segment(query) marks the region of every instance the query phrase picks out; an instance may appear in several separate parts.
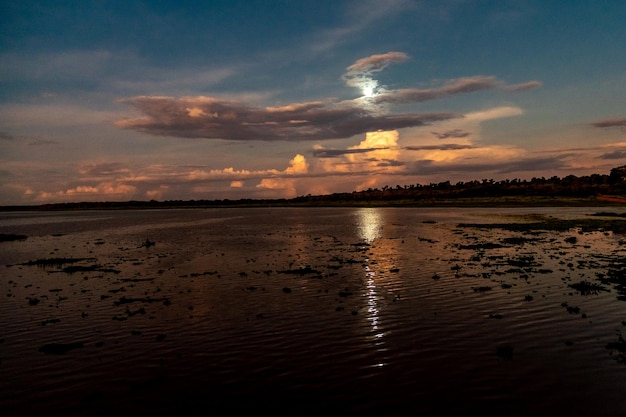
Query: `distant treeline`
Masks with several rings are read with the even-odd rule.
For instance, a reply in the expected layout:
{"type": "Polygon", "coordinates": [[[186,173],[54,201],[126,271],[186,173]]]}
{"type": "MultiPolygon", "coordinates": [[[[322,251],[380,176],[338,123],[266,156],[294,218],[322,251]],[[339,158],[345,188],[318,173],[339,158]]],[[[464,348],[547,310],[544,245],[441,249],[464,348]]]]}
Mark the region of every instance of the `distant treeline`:
{"type": "Polygon", "coordinates": [[[581,198],[595,197],[601,195],[626,196],[626,166],[612,169],[610,175],[604,175],[596,174],[578,177],[571,175],[561,178],[554,176],[550,178],[532,178],[531,180],[509,179],[498,181],[490,179],[477,180],[453,184],[448,181],[423,185],[419,184],[390,187],[386,186],[381,189],[372,188],[361,191],[349,193],[338,193],[329,195],[296,197],[293,201],[378,201],[411,200],[469,199],[484,198],[521,197],[558,197],[581,198]]]}
{"type": "Polygon", "coordinates": [[[352,192],[301,196],[290,199],[188,200],[105,202],[84,202],[47,204],[36,206],[0,206],[0,210],[43,210],[161,208],[214,207],[316,206],[333,205],[435,205],[443,203],[447,205],[462,204],[473,201],[477,204],[484,204],[490,201],[496,204],[516,201],[520,204],[531,204],[533,199],[543,203],[550,199],[594,199],[599,196],[617,196],[626,197],[626,165],[611,170],[609,175],[596,174],[578,177],[571,175],[561,178],[555,176],[548,178],[533,178],[529,180],[516,179],[497,181],[490,179],[477,180],[452,184],[449,180],[441,183],[387,186],[352,192]]]}

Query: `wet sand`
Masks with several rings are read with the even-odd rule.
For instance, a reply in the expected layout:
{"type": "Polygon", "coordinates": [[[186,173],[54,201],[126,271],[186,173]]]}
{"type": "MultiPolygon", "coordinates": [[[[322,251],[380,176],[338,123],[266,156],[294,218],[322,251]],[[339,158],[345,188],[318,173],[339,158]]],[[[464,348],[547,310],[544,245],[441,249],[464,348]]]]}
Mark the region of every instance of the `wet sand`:
{"type": "Polygon", "coordinates": [[[62,415],[66,416],[206,414],[224,406],[231,411],[269,411],[281,413],[320,411],[356,412],[375,411],[389,415],[451,412],[460,415],[625,415],[626,369],[621,334],[626,327],[623,289],[625,237],[604,229],[532,230],[479,227],[484,224],[529,222],[546,215],[566,219],[585,219],[601,209],[513,209],[305,208],[245,209],[217,209],[4,213],[0,219],[0,233],[26,236],[0,243],[0,407],[11,415],[62,415]]]}

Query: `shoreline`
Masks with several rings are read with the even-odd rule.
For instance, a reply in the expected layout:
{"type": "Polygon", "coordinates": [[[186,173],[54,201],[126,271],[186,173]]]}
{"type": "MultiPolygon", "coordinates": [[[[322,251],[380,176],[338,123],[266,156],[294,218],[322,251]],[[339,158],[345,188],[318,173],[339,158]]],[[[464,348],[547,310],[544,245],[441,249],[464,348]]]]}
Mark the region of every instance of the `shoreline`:
{"type": "Polygon", "coordinates": [[[178,209],[197,208],[260,208],[283,207],[403,207],[411,208],[444,207],[454,208],[483,207],[505,208],[512,207],[623,207],[626,203],[626,198],[613,196],[569,197],[523,196],[525,197],[479,197],[428,199],[378,200],[361,201],[353,200],[319,200],[315,201],[289,200],[223,200],[159,201],[93,202],[61,203],[37,205],[22,205],[0,206],[0,212],[34,211],[110,210],[178,209]]]}

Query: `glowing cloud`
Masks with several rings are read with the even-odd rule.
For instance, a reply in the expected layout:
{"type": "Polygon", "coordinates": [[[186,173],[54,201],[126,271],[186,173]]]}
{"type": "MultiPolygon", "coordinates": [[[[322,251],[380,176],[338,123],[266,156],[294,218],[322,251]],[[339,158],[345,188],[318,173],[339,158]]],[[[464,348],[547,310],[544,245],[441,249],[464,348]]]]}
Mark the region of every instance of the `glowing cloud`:
{"type": "Polygon", "coordinates": [[[189,117],[199,117],[204,116],[206,115],[202,109],[197,107],[192,107],[194,108],[188,108],[186,109],[188,113],[189,117]]]}
{"type": "Polygon", "coordinates": [[[342,150],[325,149],[318,145],[313,152],[317,159],[317,169],[325,173],[349,173],[351,172],[372,173],[379,170],[384,165],[389,172],[395,171],[394,167],[398,165],[397,160],[399,156],[398,139],[399,135],[398,131],[379,131],[366,133],[365,139],[358,144],[342,150]]]}
{"type": "Polygon", "coordinates": [[[369,150],[379,149],[383,150],[385,149],[394,148],[397,146],[398,138],[398,132],[394,130],[395,131],[386,131],[368,132],[366,135],[365,140],[361,141],[358,145],[348,148],[350,149],[371,149],[369,150]]]}
{"type": "Polygon", "coordinates": [[[304,174],[308,172],[309,167],[307,161],[303,155],[298,154],[290,161],[290,165],[285,171],[285,173],[290,174],[304,174]]]}
{"type": "Polygon", "coordinates": [[[408,55],[402,52],[390,52],[383,54],[377,54],[364,58],[358,60],[347,68],[343,78],[349,86],[361,88],[372,80],[373,74],[381,71],[393,62],[402,62],[408,59],[408,55]]]}

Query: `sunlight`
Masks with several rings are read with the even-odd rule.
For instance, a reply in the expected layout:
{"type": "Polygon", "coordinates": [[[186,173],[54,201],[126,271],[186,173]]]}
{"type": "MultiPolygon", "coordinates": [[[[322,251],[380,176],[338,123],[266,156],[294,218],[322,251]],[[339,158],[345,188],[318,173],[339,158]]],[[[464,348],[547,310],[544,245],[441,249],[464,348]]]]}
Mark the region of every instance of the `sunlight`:
{"type": "Polygon", "coordinates": [[[364,97],[368,98],[376,95],[376,90],[378,86],[378,84],[376,80],[367,80],[361,85],[361,89],[364,97]]]}

